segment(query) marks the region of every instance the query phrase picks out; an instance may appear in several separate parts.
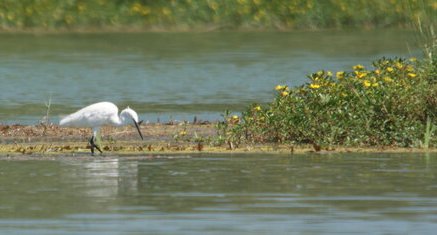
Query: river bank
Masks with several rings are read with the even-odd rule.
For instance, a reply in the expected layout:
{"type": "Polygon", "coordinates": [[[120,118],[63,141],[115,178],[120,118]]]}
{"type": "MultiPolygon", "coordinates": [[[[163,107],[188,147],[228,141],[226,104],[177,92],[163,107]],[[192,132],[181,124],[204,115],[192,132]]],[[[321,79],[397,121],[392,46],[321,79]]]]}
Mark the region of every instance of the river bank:
{"type": "MultiPolygon", "coordinates": [[[[140,141],[134,128],[129,126],[120,128],[106,127],[102,128],[102,137],[101,148],[105,153],[96,157],[107,156],[124,156],[151,157],[157,154],[186,154],[209,153],[227,153],[231,154],[242,153],[298,154],[311,153],[325,154],[354,152],[369,153],[400,153],[423,152],[436,152],[436,149],[403,148],[384,146],[366,146],[354,147],[336,146],[324,147],[308,145],[278,144],[242,144],[238,146],[225,144],[218,144],[214,143],[217,133],[214,123],[190,124],[176,123],[168,123],[164,124],[154,123],[141,126],[141,130],[144,136],[144,141],[140,141]]],[[[0,159],[35,159],[39,157],[76,156],[88,156],[90,151],[87,142],[91,134],[91,130],[87,128],[62,128],[56,125],[0,125],[0,159]]]]}
{"type": "Polygon", "coordinates": [[[424,12],[429,11],[431,15],[437,9],[437,5],[433,1],[427,0],[406,2],[402,0],[382,1],[373,0],[367,1],[359,1],[354,3],[344,0],[327,1],[313,0],[307,1],[291,0],[275,2],[263,0],[213,1],[155,1],[151,2],[139,1],[119,1],[92,0],[88,1],[8,1],[0,5],[0,31],[39,29],[50,30],[72,30],[108,28],[113,29],[139,28],[149,30],[184,30],[199,29],[213,31],[240,29],[256,30],[260,29],[275,30],[308,29],[387,28],[400,28],[411,27],[410,22],[422,16],[424,12]]]}

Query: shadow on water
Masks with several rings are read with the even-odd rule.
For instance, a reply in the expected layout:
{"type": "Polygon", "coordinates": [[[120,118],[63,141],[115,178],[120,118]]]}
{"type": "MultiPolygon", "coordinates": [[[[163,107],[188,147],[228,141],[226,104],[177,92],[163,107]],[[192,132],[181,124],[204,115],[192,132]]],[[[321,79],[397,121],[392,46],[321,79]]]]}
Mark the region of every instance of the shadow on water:
{"type": "Polygon", "coordinates": [[[15,234],[31,231],[35,234],[65,234],[85,231],[89,234],[114,234],[144,231],[159,234],[173,233],[184,234],[220,234],[227,232],[238,234],[269,233],[310,233],[314,234],[339,233],[399,233],[432,234],[437,228],[437,186],[436,182],[437,168],[437,154],[364,154],[304,155],[218,155],[166,156],[146,156],[142,158],[86,158],[62,157],[53,161],[2,161],[0,165],[0,231],[15,234]]]}

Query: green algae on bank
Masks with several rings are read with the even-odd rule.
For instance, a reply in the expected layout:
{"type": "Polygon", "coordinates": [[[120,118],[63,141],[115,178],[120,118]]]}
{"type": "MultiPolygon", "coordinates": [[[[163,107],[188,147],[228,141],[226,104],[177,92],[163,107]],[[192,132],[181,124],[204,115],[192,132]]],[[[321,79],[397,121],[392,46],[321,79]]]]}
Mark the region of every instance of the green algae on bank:
{"type": "MultiPolygon", "coordinates": [[[[129,126],[120,128],[106,127],[102,129],[103,137],[101,143],[101,147],[104,152],[101,156],[113,155],[122,156],[168,154],[220,153],[261,153],[284,154],[294,154],[317,153],[321,154],[354,152],[375,153],[437,152],[437,149],[402,148],[386,146],[366,147],[356,147],[334,146],[324,147],[309,145],[301,145],[270,143],[262,144],[241,144],[237,146],[224,143],[218,144],[211,141],[218,136],[215,124],[204,124],[170,123],[168,124],[149,124],[140,126],[146,140],[142,141],[138,140],[135,129],[129,126]]],[[[13,158],[18,156],[45,157],[54,157],[66,155],[89,155],[90,151],[87,141],[92,131],[88,128],[62,128],[56,125],[37,125],[33,126],[19,125],[0,125],[0,158],[13,158]]]]}
{"type": "MultiPolygon", "coordinates": [[[[437,149],[402,148],[382,147],[331,147],[324,149],[316,149],[312,146],[307,145],[297,146],[281,144],[246,145],[231,149],[225,145],[219,146],[201,145],[194,143],[185,143],[147,142],[147,143],[136,141],[121,141],[116,144],[102,144],[103,154],[97,154],[96,156],[116,155],[119,156],[145,155],[166,154],[186,154],[209,153],[227,153],[231,154],[244,153],[292,154],[304,154],[311,153],[324,154],[347,153],[412,153],[437,152],[437,149]]],[[[86,142],[46,142],[48,143],[38,142],[40,143],[4,144],[0,144],[0,159],[5,156],[9,157],[22,155],[33,156],[52,156],[75,155],[75,154],[86,155],[91,154],[86,142]]]]}

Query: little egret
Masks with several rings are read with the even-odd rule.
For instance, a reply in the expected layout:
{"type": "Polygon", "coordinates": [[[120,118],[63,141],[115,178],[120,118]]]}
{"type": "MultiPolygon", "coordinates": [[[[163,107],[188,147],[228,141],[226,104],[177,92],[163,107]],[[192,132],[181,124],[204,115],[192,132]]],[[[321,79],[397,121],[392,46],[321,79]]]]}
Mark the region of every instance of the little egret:
{"type": "Polygon", "coordinates": [[[71,127],[92,127],[93,134],[89,141],[91,148],[91,155],[94,155],[94,147],[101,153],[102,153],[101,149],[95,143],[96,136],[100,129],[104,125],[109,125],[120,126],[129,124],[132,120],[142,140],[143,137],[139,127],[142,121],[138,121],[138,116],[136,112],[128,107],[120,112],[118,115],[118,110],[117,106],[112,103],[108,102],[100,102],[98,103],[92,104],[77,111],[65,117],[60,120],[60,126],[71,127]]]}

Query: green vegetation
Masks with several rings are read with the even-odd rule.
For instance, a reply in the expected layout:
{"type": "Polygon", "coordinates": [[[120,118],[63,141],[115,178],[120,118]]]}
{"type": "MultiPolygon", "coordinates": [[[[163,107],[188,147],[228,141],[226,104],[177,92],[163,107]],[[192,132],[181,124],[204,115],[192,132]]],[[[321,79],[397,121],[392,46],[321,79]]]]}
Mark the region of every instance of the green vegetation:
{"type": "Polygon", "coordinates": [[[418,61],[414,58],[407,60],[400,58],[391,59],[383,58],[372,63],[373,67],[368,69],[361,65],[355,65],[351,71],[319,71],[310,75],[308,83],[298,87],[290,88],[284,85],[276,85],[277,94],[273,102],[263,107],[255,103],[242,113],[242,117],[226,115],[224,122],[219,124],[218,128],[221,138],[226,142],[236,145],[243,142],[256,143],[266,143],[273,142],[299,144],[313,144],[317,146],[330,146],[334,145],[353,146],[382,146],[405,147],[422,147],[435,146],[437,142],[433,138],[437,116],[437,77],[435,71],[435,52],[432,61],[426,59],[418,61]]]}
{"type": "Polygon", "coordinates": [[[409,23],[421,17],[422,9],[429,9],[432,15],[437,13],[437,3],[433,0],[293,0],[207,0],[203,1],[189,0],[24,0],[20,1],[12,0],[1,0],[0,5],[0,28],[4,30],[26,30],[30,29],[53,30],[63,29],[68,30],[100,30],[104,29],[125,30],[148,30],[152,29],[177,30],[186,30],[199,29],[203,30],[240,29],[278,29],[282,30],[297,29],[343,28],[357,27],[362,28],[401,27],[410,27],[409,23]]]}
{"type": "Polygon", "coordinates": [[[271,103],[262,106],[255,104],[249,107],[241,116],[230,116],[229,111],[225,115],[225,121],[216,126],[221,140],[237,145],[243,142],[250,143],[271,143],[312,144],[317,151],[323,146],[339,145],[344,146],[380,146],[403,147],[420,147],[425,148],[437,146],[437,141],[434,137],[437,121],[437,37],[434,28],[436,14],[428,8],[422,8],[422,16],[417,18],[416,28],[418,33],[418,42],[422,45],[424,53],[424,59],[382,58],[373,62],[371,69],[360,65],[353,66],[350,71],[338,71],[334,72],[321,70],[308,76],[308,82],[298,87],[289,88],[285,85],[278,85],[274,88],[277,92],[275,99],[271,103]]]}
{"type": "MultiPolygon", "coordinates": [[[[226,122],[228,126],[227,138],[235,142],[247,141],[259,143],[272,142],[290,142],[298,144],[361,146],[373,146],[378,145],[407,147],[421,145],[427,128],[425,123],[429,117],[435,121],[437,100],[437,84],[425,72],[423,65],[414,58],[407,60],[399,58],[393,59],[382,58],[373,63],[373,68],[368,69],[361,65],[355,65],[351,71],[339,71],[335,73],[328,71],[319,71],[310,75],[308,84],[289,89],[285,84],[276,86],[277,95],[273,102],[264,107],[253,105],[243,112],[242,117],[228,117],[226,122]]],[[[426,143],[430,144],[430,133],[426,143]]]]}

